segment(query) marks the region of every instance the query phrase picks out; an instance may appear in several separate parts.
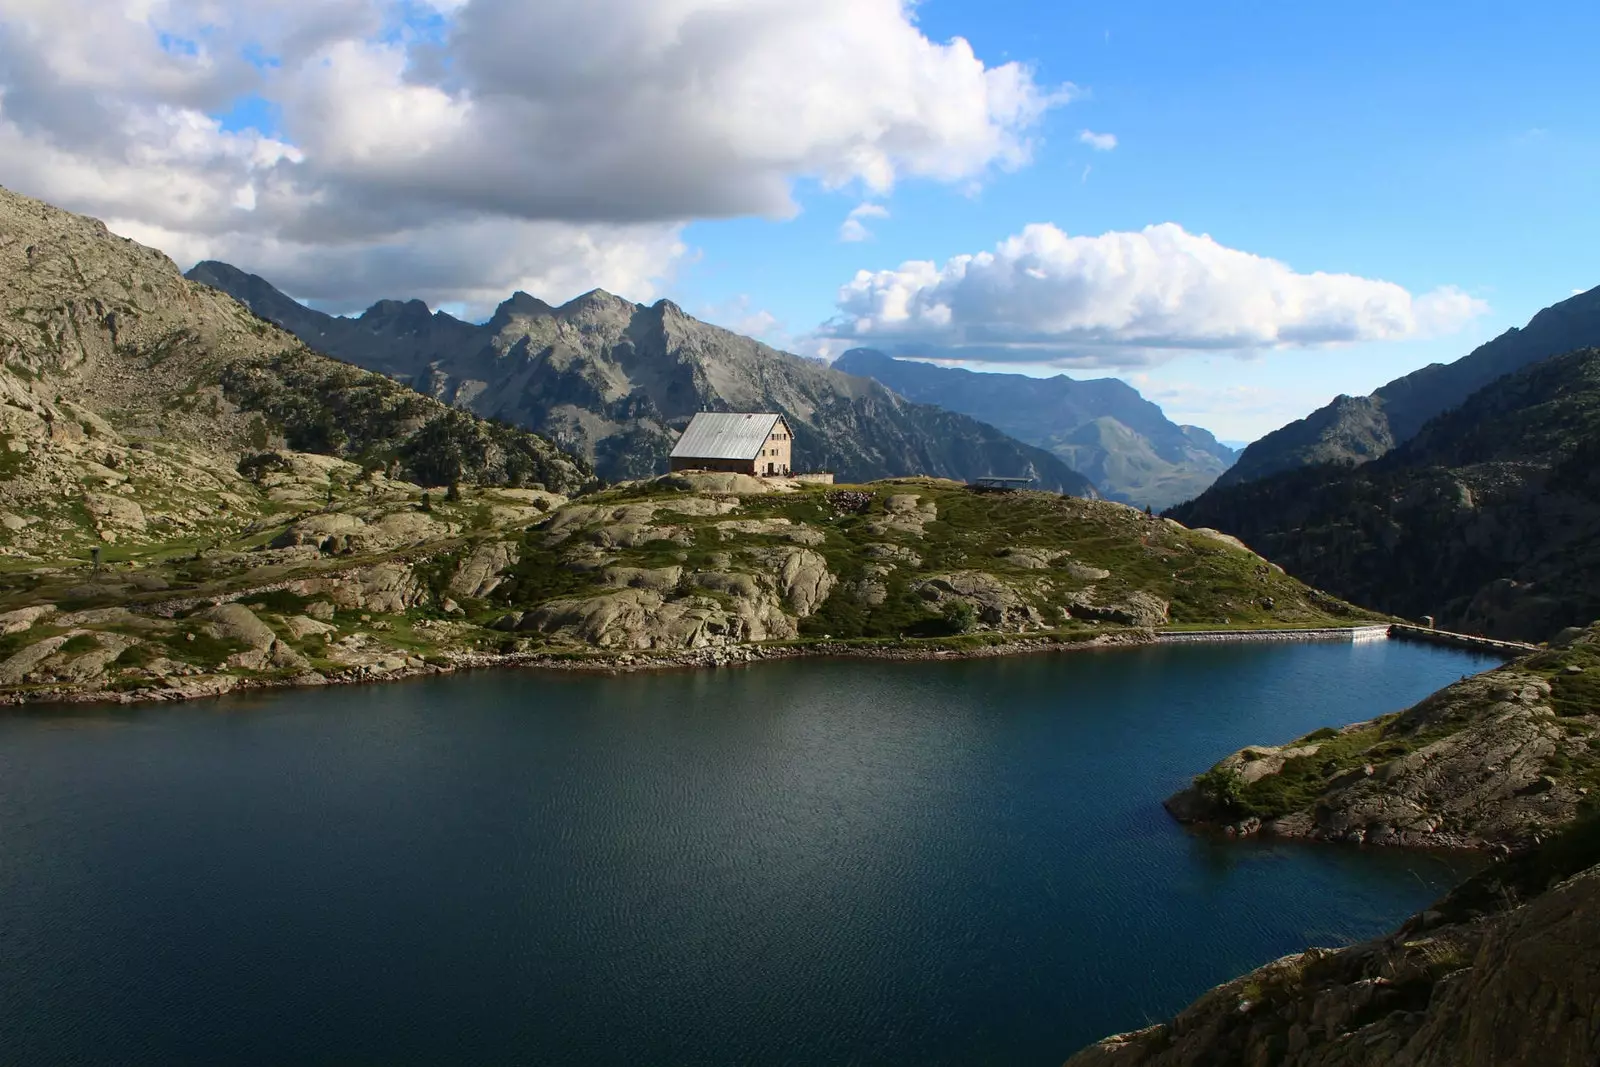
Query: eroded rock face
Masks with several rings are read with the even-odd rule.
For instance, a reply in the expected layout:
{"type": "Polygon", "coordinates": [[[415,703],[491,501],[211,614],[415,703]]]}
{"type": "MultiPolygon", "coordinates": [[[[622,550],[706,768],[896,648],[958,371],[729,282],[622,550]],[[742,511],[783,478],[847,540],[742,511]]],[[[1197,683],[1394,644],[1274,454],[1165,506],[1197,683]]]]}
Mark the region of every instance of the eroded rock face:
{"type": "Polygon", "coordinates": [[[771,570],[772,577],[778,591],[789,603],[796,615],[803,618],[813,613],[826,599],[837,583],[837,578],[829,571],[825,557],[811,550],[802,548],[794,550],[778,550],[763,554],[771,570]]]}
{"type": "Polygon", "coordinates": [[[1011,586],[992,574],[968,571],[930,577],[916,587],[916,592],[926,600],[941,605],[953,599],[965,600],[972,605],[980,622],[989,627],[1019,629],[1044,626],[1044,617],[1011,586]]]}
{"type": "Polygon", "coordinates": [[[314,578],[295,582],[289,587],[292,592],[305,597],[326,597],[338,609],[390,613],[400,613],[423,602],[429,591],[406,564],[384,563],[360,569],[347,576],[314,578]]]}
{"type": "Polygon", "coordinates": [[[1073,595],[1067,598],[1068,608],[1074,617],[1102,620],[1129,626],[1159,626],[1168,622],[1170,605],[1163,599],[1141,591],[1133,592],[1109,601],[1100,601],[1093,591],[1073,595]]]}
{"type": "Polygon", "coordinates": [[[690,649],[772,639],[792,638],[798,634],[794,622],[770,596],[738,600],[731,609],[708,597],[689,596],[669,601],[653,590],[631,588],[596,597],[552,601],[524,614],[516,625],[519,630],[540,632],[611,650],[690,649]]]}

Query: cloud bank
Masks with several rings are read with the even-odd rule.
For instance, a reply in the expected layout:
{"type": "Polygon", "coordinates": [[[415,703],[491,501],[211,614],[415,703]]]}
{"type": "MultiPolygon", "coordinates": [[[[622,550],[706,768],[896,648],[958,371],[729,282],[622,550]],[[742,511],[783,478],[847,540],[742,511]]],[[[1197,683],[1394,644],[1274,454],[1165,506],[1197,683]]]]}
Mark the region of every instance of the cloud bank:
{"type": "Polygon", "coordinates": [[[1134,366],[1160,362],[1188,351],[1229,351],[1245,354],[1269,349],[1390,340],[1451,332],[1488,309],[1485,304],[1449,286],[1418,296],[1393,283],[1346,274],[1298,273],[1282,262],[1232,248],[1169,223],[1093,237],[1073,236],[1050,224],[1031,224],[990,251],[953,257],[944,264],[912,260],[893,270],[861,271],[838,291],[838,314],[819,330],[829,351],[857,344],[944,357],[1086,366],[1134,366]]]}
{"type": "Polygon", "coordinates": [[[796,211],[791,188],[801,178],[881,196],[907,177],[964,184],[1029,160],[1031,129],[1068,91],[1042,87],[1023,64],[986,65],[963,39],[935,43],[920,32],[906,0],[254,0],[0,0],[0,183],[101,217],[127,235],[156,242],[179,258],[220,257],[289,282],[297,296],[340,305],[396,294],[472,304],[522,284],[555,299],[598,284],[642,298],[684,252],[677,233],[688,219],[749,215],[784,217],[796,211]]]}

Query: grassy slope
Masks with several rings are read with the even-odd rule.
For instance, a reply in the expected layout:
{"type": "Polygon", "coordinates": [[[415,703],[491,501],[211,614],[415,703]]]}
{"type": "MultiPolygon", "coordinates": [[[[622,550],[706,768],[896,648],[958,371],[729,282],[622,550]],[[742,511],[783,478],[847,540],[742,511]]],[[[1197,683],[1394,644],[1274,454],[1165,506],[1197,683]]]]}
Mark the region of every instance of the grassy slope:
{"type": "MultiPolygon", "coordinates": [[[[905,478],[853,488],[871,495],[871,503],[860,512],[840,511],[830,500],[850,486],[744,498],[733,519],[781,518],[822,532],[827,540],[814,547],[843,584],[801,630],[840,638],[901,636],[933,621],[928,608],[913,592],[913,584],[930,575],[979,570],[1012,582],[1027,601],[1051,618],[1067,596],[1094,587],[1096,599],[1107,604],[1139,591],[1170,602],[1172,623],[1239,627],[1341,625],[1378,618],[1303,586],[1248,552],[1122,505],[1042,493],[976,494],[952,482],[905,478]],[[918,568],[899,567],[885,579],[889,598],[873,607],[852,596],[847,587],[865,577],[871,562],[866,545],[895,543],[922,558],[918,568]],[[914,495],[937,506],[938,517],[925,525],[922,535],[875,532],[869,528],[889,517],[888,500],[896,495],[914,495]],[[1062,554],[1049,569],[1029,569],[1008,557],[1028,548],[1062,554]],[[1110,577],[1097,580],[1073,574],[1085,567],[1110,571],[1110,577]]],[[[780,536],[741,535],[734,545],[720,538],[714,526],[726,517],[673,516],[671,525],[693,530],[692,546],[661,540],[613,552],[617,565],[711,569],[715,556],[732,548],[790,543],[780,536]]],[[[553,596],[579,595],[597,581],[563,570],[570,544],[550,545],[536,530],[526,538],[518,584],[507,585],[500,599],[508,607],[527,608],[553,596]]],[[[655,484],[586,496],[585,504],[670,501],[674,493],[655,484]]]]}
{"type": "MultiPolygon", "coordinates": [[[[386,655],[437,660],[510,651],[572,654],[572,641],[534,635],[511,639],[490,627],[510,608],[529,609],[554,598],[604,595],[597,572],[572,567],[573,557],[596,551],[605,523],[579,523],[555,544],[547,532],[575,513],[547,512],[514,490],[467,487],[457,500],[376,475],[344,462],[322,480],[288,470],[268,473],[256,490],[263,514],[231,536],[165,542],[132,540],[104,547],[98,571],[85,557],[10,571],[0,586],[0,612],[45,604],[59,610],[0,640],[0,663],[50,637],[76,639],[9,692],[63,695],[75,657],[102,649],[109,633],[138,643],[88,689],[161,689],[172,670],[266,678],[294,676],[300,668],[225,665],[239,650],[191,616],[217,597],[245,603],[316,670],[333,673],[386,655]],[[345,607],[322,616],[334,629],[325,637],[295,636],[288,621],[329,595],[258,589],[385,566],[401,568],[412,591],[403,611],[345,607]],[[276,548],[293,524],[359,515],[369,531],[397,518],[431,520],[422,534],[402,543],[350,551],[276,548]],[[499,586],[480,600],[449,589],[452,578],[479,546],[510,541],[521,549],[499,586]],[[151,610],[178,600],[196,603],[171,622],[151,610]],[[343,638],[363,641],[363,655],[338,657],[331,649],[343,638]]],[[[686,516],[670,511],[673,500],[709,498],[664,480],[586,495],[568,507],[605,510],[627,504],[655,504],[689,544],[659,538],[605,553],[612,566],[760,571],[760,553],[798,548],[781,534],[717,531],[715,522],[783,519],[816,532],[811,547],[840,581],[815,614],[797,621],[800,639],[916,642],[920,638],[955,648],[1012,639],[1023,625],[954,625],[917,592],[931,575],[979,571],[1004,582],[1047,621],[1026,626],[1031,634],[1077,641],[1124,628],[1110,621],[1066,617],[1059,609],[1076,597],[1113,604],[1138,591],[1170,602],[1174,625],[1307,626],[1356,623],[1372,616],[1306,588],[1242,549],[1123,506],[1038,493],[980,495],[948,482],[920,479],[722,499],[726,515],[686,516]],[[923,558],[918,567],[903,562],[884,578],[887,594],[880,605],[863,601],[855,585],[876,564],[866,546],[895,544],[923,558]],[[882,528],[891,500],[914,496],[939,510],[920,532],[882,528]],[[1018,551],[1062,553],[1053,566],[1031,570],[1016,563],[1018,551]],[[859,510],[838,509],[840,496],[854,494],[859,510]]],[[[666,598],[718,595],[680,588],[666,598]]]]}

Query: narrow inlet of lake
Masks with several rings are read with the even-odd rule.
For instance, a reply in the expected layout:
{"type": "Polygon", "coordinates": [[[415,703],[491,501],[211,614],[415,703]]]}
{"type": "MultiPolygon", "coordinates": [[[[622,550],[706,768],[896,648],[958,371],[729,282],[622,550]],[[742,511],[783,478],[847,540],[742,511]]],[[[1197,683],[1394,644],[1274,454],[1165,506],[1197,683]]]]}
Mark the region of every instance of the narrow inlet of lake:
{"type": "Polygon", "coordinates": [[[518,670],[139,709],[40,709],[0,717],[0,1039],[7,1062],[165,1064],[1057,1064],[1089,1040],[1164,1018],[1212,985],[1286,952],[1375,936],[1431,901],[1474,866],[1471,858],[1330,846],[1217,841],[1183,831],[1159,802],[1227,752],[1397,710],[1496,661],[1451,649],[1382,642],[1177,646],[939,663],[801,660],[712,672],[603,677],[518,670]]]}

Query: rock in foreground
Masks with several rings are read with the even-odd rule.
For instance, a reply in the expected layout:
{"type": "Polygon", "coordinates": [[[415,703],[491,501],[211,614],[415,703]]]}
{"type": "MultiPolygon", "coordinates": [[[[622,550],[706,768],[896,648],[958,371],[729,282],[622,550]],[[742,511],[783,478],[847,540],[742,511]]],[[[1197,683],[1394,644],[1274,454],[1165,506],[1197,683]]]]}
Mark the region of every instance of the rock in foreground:
{"type": "Polygon", "coordinates": [[[1067,1060],[1067,1067],[1564,1067],[1588,1067],[1600,1061],[1600,820],[1590,819],[1526,854],[1490,867],[1389,936],[1338,950],[1314,949],[1276,961],[1208,992],[1168,1023],[1104,1039],[1067,1060]]]}
{"type": "Polygon", "coordinates": [[[1338,729],[1323,729],[1282,747],[1252,746],[1230,755],[1165,804],[1179,821],[1226,827],[1229,831],[1390,845],[1518,848],[1567,823],[1600,793],[1600,753],[1593,745],[1600,732],[1600,634],[1599,625],[1570,639],[1566,647],[1539,653],[1448,687],[1406,711],[1338,729]]]}

